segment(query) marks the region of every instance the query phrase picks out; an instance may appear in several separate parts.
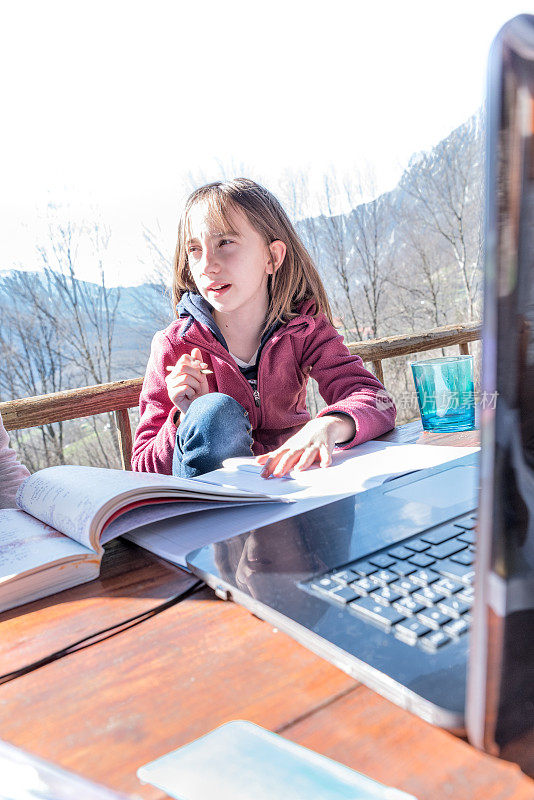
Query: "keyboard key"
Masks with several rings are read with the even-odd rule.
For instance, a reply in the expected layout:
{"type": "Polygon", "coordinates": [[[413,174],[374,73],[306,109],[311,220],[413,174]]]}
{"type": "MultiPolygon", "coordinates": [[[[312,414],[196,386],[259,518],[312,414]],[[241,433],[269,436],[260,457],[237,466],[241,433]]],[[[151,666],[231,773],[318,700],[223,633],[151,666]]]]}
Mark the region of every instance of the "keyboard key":
{"type": "Polygon", "coordinates": [[[470,612],[468,612],[461,616],[468,625],[470,625],[472,620],[472,616],[470,612]]]}
{"type": "Polygon", "coordinates": [[[419,588],[416,592],[413,593],[413,599],[424,604],[426,606],[432,606],[445,599],[446,595],[442,592],[435,590],[433,586],[419,588]]]}
{"type": "Polygon", "coordinates": [[[433,588],[446,593],[446,594],[450,595],[454,594],[464,588],[462,584],[455,580],[447,578],[442,578],[434,584],[433,583],[433,588]]]}
{"type": "Polygon", "coordinates": [[[376,584],[371,581],[369,577],[363,577],[355,581],[350,584],[350,587],[360,595],[365,596],[369,594],[376,589],[376,584]]]}
{"type": "Polygon", "coordinates": [[[468,586],[472,584],[474,579],[475,573],[471,566],[460,564],[451,560],[447,560],[439,562],[439,569],[441,573],[447,577],[455,579],[468,586]]]}
{"type": "Polygon", "coordinates": [[[465,633],[469,630],[469,624],[462,618],[458,619],[454,619],[448,623],[443,626],[443,630],[450,636],[458,637],[465,633]]]}
{"type": "Polygon", "coordinates": [[[458,539],[467,543],[468,544],[474,544],[476,540],[476,539],[475,535],[473,531],[463,531],[458,537],[458,539]]]}
{"type": "Polygon", "coordinates": [[[386,605],[390,604],[399,599],[403,596],[398,592],[388,586],[386,586],[376,590],[371,594],[371,598],[377,601],[386,605]]]}
{"type": "Polygon", "coordinates": [[[458,597],[448,597],[437,605],[438,607],[447,614],[457,618],[459,617],[471,608],[471,603],[467,603],[458,597]]]}
{"type": "Polygon", "coordinates": [[[432,628],[437,630],[444,624],[448,622],[452,619],[451,615],[444,612],[438,608],[429,608],[417,614],[417,618],[422,622],[432,628]]]}
{"type": "Polygon", "coordinates": [[[391,607],[382,605],[376,602],[370,597],[362,597],[350,603],[347,607],[350,611],[361,618],[374,624],[387,631],[395,624],[399,622],[403,619],[403,615],[391,607]]]}
{"type": "Polygon", "coordinates": [[[377,567],[371,564],[367,561],[360,561],[350,565],[350,569],[358,575],[366,577],[376,571],[377,567]]]}
{"type": "Polygon", "coordinates": [[[427,651],[434,652],[442,646],[452,640],[441,630],[436,630],[420,639],[418,643],[420,647],[427,651]]]}
{"type": "Polygon", "coordinates": [[[409,618],[395,625],[394,632],[397,637],[410,643],[415,643],[419,637],[429,633],[432,630],[428,626],[416,618],[409,618]]]}
{"type": "Polygon", "coordinates": [[[332,574],[332,578],[337,581],[343,584],[348,584],[357,579],[358,575],[350,569],[343,569],[332,574]]]}
{"type": "Polygon", "coordinates": [[[419,586],[425,586],[433,583],[438,580],[441,576],[433,570],[429,569],[421,569],[416,572],[409,577],[413,582],[419,586]]]}
{"type": "Polygon", "coordinates": [[[388,554],[392,557],[396,559],[406,559],[413,554],[408,548],[403,546],[400,546],[392,550],[388,551],[388,554]]]}
{"type": "Polygon", "coordinates": [[[334,590],[329,593],[329,597],[343,604],[351,601],[355,599],[358,595],[351,587],[347,586],[342,586],[335,590],[334,590]]]}
{"type": "Polygon", "coordinates": [[[370,576],[370,580],[376,584],[383,586],[393,582],[398,578],[398,575],[386,569],[382,569],[374,573],[370,576]]]}
{"type": "Polygon", "coordinates": [[[474,553],[467,551],[463,551],[451,556],[451,561],[469,566],[474,563],[474,553]]]}
{"type": "Polygon", "coordinates": [[[369,557],[368,560],[371,564],[383,569],[387,568],[396,561],[385,553],[369,557]]]}
{"type": "Polygon", "coordinates": [[[462,587],[462,589],[457,595],[459,599],[463,600],[471,605],[474,600],[474,587],[470,586],[468,587],[462,587]]]}
{"type": "Polygon", "coordinates": [[[415,552],[421,552],[427,550],[430,546],[428,543],[424,542],[419,539],[415,539],[410,541],[406,543],[406,547],[411,550],[415,552]]]}
{"type": "Polygon", "coordinates": [[[390,584],[392,588],[404,595],[408,595],[420,588],[419,585],[411,580],[411,577],[407,578],[403,578],[398,580],[394,583],[390,584]]]}
{"type": "Polygon", "coordinates": [[[332,590],[339,588],[339,583],[331,578],[330,576],[323,576],[313,579],[310,585],[314,589],[324,593],[328,593],[332,590]]]}
{"type": "Polygon", "coordinates": [[[426,607],[420,603],[415,601],[412,597],[403,597],[403,598],[394,603],[393,604],[394,608],[407,616],[412,615],[417,613],[426,607]]]}
{"type": "Polygon", "coordinates": [[[474,530],[477,524],[476,519],[470,516],[467,516],[456,521],[452,524],[461,528],[469,530],[474,530]]]}
{"type": "Polygon", "coordinates": [[[437,559],[441,559],[446,558],[466,548],[467,546],[465,542],[460,541],[457,539],[453,539],[440,544],[441,545],[432,546],[425,554],[437,559]]]}
{"type": "Polygon", "coordinates": [[[414,555],[409,559],[410,563],[414,564],[420,567],[426,567],[434,563],[435,559],[428,556],[424,553],[419,553],[414,555]]]}
{"type": "Polygon", "coordinates": [[[424,541],[431,545],[436,545],[448,540],[458,535],[458,528],[452,524],[450,524],[422,534],[421,534],[420,538],[424,541]]]}
{"type": "MultiPolygon", "coordinates": [[[[398,575],[403,577],[411,574],[416,571],[416,566],[412,564],[407,561],[398,561],[389,567],[390,570],[398,575]]],[[[410,556],[413,556],[413,553],[410,553],[410,556]]]]}

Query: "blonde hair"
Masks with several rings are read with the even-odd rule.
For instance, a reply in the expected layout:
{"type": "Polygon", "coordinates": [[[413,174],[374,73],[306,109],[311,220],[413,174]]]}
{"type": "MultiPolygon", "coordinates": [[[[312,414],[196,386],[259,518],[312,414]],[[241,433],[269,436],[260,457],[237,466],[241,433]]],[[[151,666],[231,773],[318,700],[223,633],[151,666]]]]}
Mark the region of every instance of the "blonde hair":
{"type": "Polygon", "coordinates": [[[249,179],[237,178],[229,181],[210,183],[195,190],[187,200],[179,224],[178,237],[173,266],[172,302],[175,309],[183,294],[189,290],[198,292],[189,267],[186,243],[189,236],[189,214],[194,205],[200,202],[206,202],[214,222],[221,226],[219,230],[228,230],[232,227],[230,218],[232,211],[241,211],[264,240],[267,248],[274,241],[281,240],[287,247],[283,261],[274,274],[268,277],[269,304],[264,331],[277,321],[283,322],[298,316],[300,304],[309,299],[315,302],[314,317],[323,312],[332,323],[332,315],[324,286],[309,254],[280,203],[267,189],[249,179]]]}

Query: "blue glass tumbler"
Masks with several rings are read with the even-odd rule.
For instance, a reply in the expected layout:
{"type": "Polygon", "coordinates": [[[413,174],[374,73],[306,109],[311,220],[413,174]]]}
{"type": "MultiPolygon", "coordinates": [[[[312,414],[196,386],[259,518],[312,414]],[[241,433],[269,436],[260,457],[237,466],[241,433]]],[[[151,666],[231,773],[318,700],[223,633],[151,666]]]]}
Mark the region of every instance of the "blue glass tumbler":
{"type": "Polygon", "coordinates": [[[475,414],[473,368],[473,358],[470,354],[417,361],[411,364],[423,429],[431,431],[452,432],[470,430],[475,428],[475,414]]]}

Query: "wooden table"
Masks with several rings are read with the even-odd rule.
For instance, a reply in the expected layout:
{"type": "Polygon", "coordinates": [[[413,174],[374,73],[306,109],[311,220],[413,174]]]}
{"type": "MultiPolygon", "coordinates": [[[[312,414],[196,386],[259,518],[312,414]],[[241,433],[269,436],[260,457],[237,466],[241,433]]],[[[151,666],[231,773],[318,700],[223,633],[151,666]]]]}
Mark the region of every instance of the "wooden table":
{"type": "MultiPolygon", "coordinates": [[[[165,796],[158,790],[137,780],[136,768],[232,719],[247,719],[337,760],[377,780],[408,791],[421,800],[533,800],[534,781],[513,764],[479,753],[464,741],[400,709],[236,605],[220,601],[207,589],[130,629],[0,686],[0,738],[131,797],[158,800],[165,796]]],[[[89,634],[157,606],[192,583],[190,575],[123,541],[108,546],[99,580],[0,615],[0,674],[35,660],[89,634]]],[[[448,435],[421,434],[418,424],[400,428],[385,437],[394,441],[420,441],[438,444],[475,444],[473,434],[448,435]]]]}

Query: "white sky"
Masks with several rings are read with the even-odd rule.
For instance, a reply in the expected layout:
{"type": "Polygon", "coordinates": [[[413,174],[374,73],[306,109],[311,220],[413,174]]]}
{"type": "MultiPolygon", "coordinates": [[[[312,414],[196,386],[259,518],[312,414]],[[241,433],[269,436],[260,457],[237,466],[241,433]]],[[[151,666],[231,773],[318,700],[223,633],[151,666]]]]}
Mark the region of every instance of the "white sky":
{"type": "MultiPolygon", "coordinates": [[[[36,245],[43,241],[48,205],[60,206],[59,214],[76,221],[98,217],[112,229],[106,267],[108,283],[134,284],[144,279],[150,267],[141,227],[160,228],[162,245],[171,253],[186,179],[189,172],[208,180],[219,177],[221,163],[230,174],[247,172],[276,192],[284,170],[306,170],[314,181],[332,165],[340,171],[354,165],[374,168],[380,192],[393,187],[412,153],[430,148],[473,113],[482,102],[487,54],[492,39],[505,20],[528,10],[527,1],[503,0],[362,0],[268,0],[263,4],[249,0],[147,0],[143,2],[116,0],[5,0],[0,6],[0,214],[0,269],[37,266],[36,245]]],[[[85,260],[79,277],[95,278],[93,263],[85,260]]]]}

